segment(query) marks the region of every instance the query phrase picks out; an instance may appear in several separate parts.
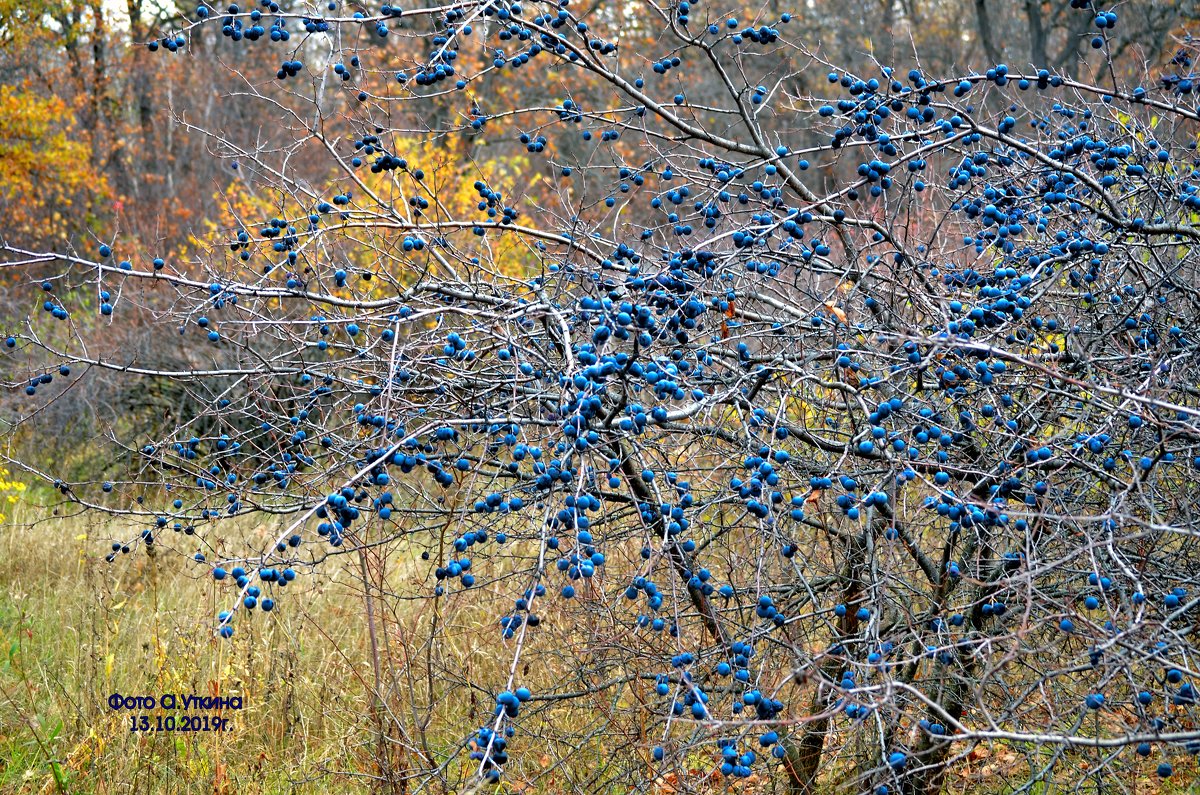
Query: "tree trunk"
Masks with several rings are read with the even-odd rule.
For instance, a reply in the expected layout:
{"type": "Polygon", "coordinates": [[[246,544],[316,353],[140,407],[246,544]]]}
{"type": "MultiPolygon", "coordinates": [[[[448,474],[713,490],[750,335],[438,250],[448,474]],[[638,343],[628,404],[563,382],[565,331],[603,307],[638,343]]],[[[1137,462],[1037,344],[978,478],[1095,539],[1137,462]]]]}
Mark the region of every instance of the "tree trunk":
{"type": "Polygon", "coordinates": [[[979,38],[987,59],[993,65],[1001,62],[1002,55],[994,43],[992,26],[985,0],[974,0],[979,38]]]}

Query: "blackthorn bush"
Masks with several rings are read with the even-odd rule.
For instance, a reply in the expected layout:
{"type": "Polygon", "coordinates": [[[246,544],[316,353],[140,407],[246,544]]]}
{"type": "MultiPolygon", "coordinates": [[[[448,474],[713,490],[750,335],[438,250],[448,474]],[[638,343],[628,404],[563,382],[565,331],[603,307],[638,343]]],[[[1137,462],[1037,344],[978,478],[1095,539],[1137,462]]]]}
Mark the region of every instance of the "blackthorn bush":
{"type": "MultiPolygon", "coordinates": [[[[582,714],[604,707],[614,746],[633,746],[644,761],[612,774],[633,789],[707,758],[717,778],[764,777],[806,793],[830,776],[853,791],[935,793],[976,746],[1003,744],[1022,754],[1025,781],[1078,782],[1149,756],[1163,778],[1200,747],[1195,636],[1200,585],[1200,361],[1198,92],[1190,39],[1162,69],[1130,84],[1102,67],[1095,81],[1009,63],[950,75],[886,66],[855,74],[822,57],[802,13],[734,15],[707,0],[656,5],[655,34],[624,45],[620,19],[560,2],[488,0],[420,7],[262,4],[201,7],[148,48],[175,59],[212,30],[230,52],[265,48],[279,71],[243,76],[252,89],[229,101],[271,103],[280,121],[257,142],[205,131],[212,152],[249,184],[261,210],[226,221],[192,263],[125,248],[119,236],[71,254],[6,247],[5,270],[28,273],[43,313],[5,324],[5,368],[25,407],[17,421],[43,434],[38,411],[91,369],[181,384],[202,408],[157,438],[112,435],[121,470],[102,482],[71,482],[28,461],[25,472],[53,484],[64,501],[122,517],[130,528],[108,557],[164,546],[216,581],[225,603],[212,631],[234,638],[239,625],[290,609],[287,585],[341,556],[389,545],[422,550],[418,602],[448,601],[486,616],[507,676],[468,684],[489,694],[485,715],[441,755],[471,759],[470,779],[501,781],[563,704],[575,705],[562,736],[598,731],[582,714]],[[167,370],[102,344],[113,324],[155,323],[188,351],[190,366],[167,370]],[[272,544],[234,556],[216,551],[223,527],[253,513],[283,517],[272,544]],[[293,178],[288,159],[305,151],[333,169],[323,185],[293,178]],[[482,146],[516,141],[508,162],[484,163],[482,146]]],[[[1064,11],[1094,20],[1085,56],[1111,64],[1107,39],[1125,20],[1084,0],[1064,11]]],[[[450,776],[432,756],[414,781],[450,776]]]]}

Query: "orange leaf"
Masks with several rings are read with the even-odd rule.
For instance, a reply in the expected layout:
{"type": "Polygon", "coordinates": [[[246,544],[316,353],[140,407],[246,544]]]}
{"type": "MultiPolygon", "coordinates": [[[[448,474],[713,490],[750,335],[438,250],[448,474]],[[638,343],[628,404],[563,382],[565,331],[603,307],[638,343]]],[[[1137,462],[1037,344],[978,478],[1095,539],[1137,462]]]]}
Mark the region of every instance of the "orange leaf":
{"type": "Polygon", "coordinates": [[[842,324],[848,325],[848,317],[846,312],[832,301],[827,301],[824,305],[838,320],[842,324]]]}

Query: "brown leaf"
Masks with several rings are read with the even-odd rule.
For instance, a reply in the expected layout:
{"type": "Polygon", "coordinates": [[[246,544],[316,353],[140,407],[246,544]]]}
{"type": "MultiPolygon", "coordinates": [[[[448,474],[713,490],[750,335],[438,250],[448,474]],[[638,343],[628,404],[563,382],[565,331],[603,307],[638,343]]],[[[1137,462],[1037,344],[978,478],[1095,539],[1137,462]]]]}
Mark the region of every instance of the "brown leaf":
{"type": "Polygon", "coordinates": [[[824,305],[838,320],[841,324],[848,325],[848,317],[846,312],[840,307],[832,301],[827,301],[824,305]]]}

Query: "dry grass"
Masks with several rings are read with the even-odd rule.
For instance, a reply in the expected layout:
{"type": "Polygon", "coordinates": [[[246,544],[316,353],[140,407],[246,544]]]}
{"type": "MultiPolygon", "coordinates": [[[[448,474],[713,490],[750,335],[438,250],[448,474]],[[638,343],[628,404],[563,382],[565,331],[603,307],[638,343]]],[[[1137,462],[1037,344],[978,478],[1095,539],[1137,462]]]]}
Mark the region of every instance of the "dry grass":
{"type": "Polygon", "coordinates": [[[102,558],[112,528],[73,518],[25,526],[10,522],[0,527],[0,636],[4,641],[0,670],[0,791],[98,793],[149,792],[353,792],[369,790],[369,782],[357,775],[372,770],[370,703],[364,674],[370,670],[369,651],[361,627],[362,601],[344,570],[327,577],[298,579],[279,610],[240,622],[232,643],[212,637],[213,618],[231,596],[176,555],[135,552],[108,565],[102,558]],[[232,727],[225,733],[131,733],[128,713],[111,711],[105,701],[112,692],[134,695],[187,694],[241,695],[244,709],[224,712],[232,727]]]}
{"type": "MultiPolygon", "coordinates": [[[[317,575],[297,577],[271,613],[239,613],[232,641],[213,637],[214,618],[234,597],[229,582],[214,583],[208,565],[191,563],[191,539],[167,533],[151,556],[141,547],[106,564],[109,541],[137,533],[124,525],[82,517],[33,520],[28,510],[0,526],[0,793],[325,793],[460,792],[475,770],[462,745],[490,715],[495,690],[508,679],[512,652],[497,648],[497,617],[511,606],[510,581],[429,601],[433,587],[427,563],[416,566],[422,546],[398,542],[370,565],[383,684],[376,690],[360,558],[353,554],[324,561],[317,575]],[[110,710],[106,701],[112,695],[240,695],[245,708],[220,714],[232,722],[226,733],[133,733],[128,712],[110,710]],[[380,782],[381,767],[393,770],[394,787],[380,782]]],[[[541,708],[525,718],[524,735],[499,792],[615,792],[612,773],[648,762],[649,740],[642,757],[625,753],[617,766],[609,756],[611,700],[602,695],[541,708]]],[[[532,643],[550,664],[520,671],[521,682],[545,693],[557,684],[572,687],[591,651],[571,628],[543,626],[532,643]]],[[[259,549],[278,535],[278,527],[224,525],[220,530],[225,550],[259,549]]],[[[187,713],[160,709],[147,713],[154,718],[187,713]]]]}

